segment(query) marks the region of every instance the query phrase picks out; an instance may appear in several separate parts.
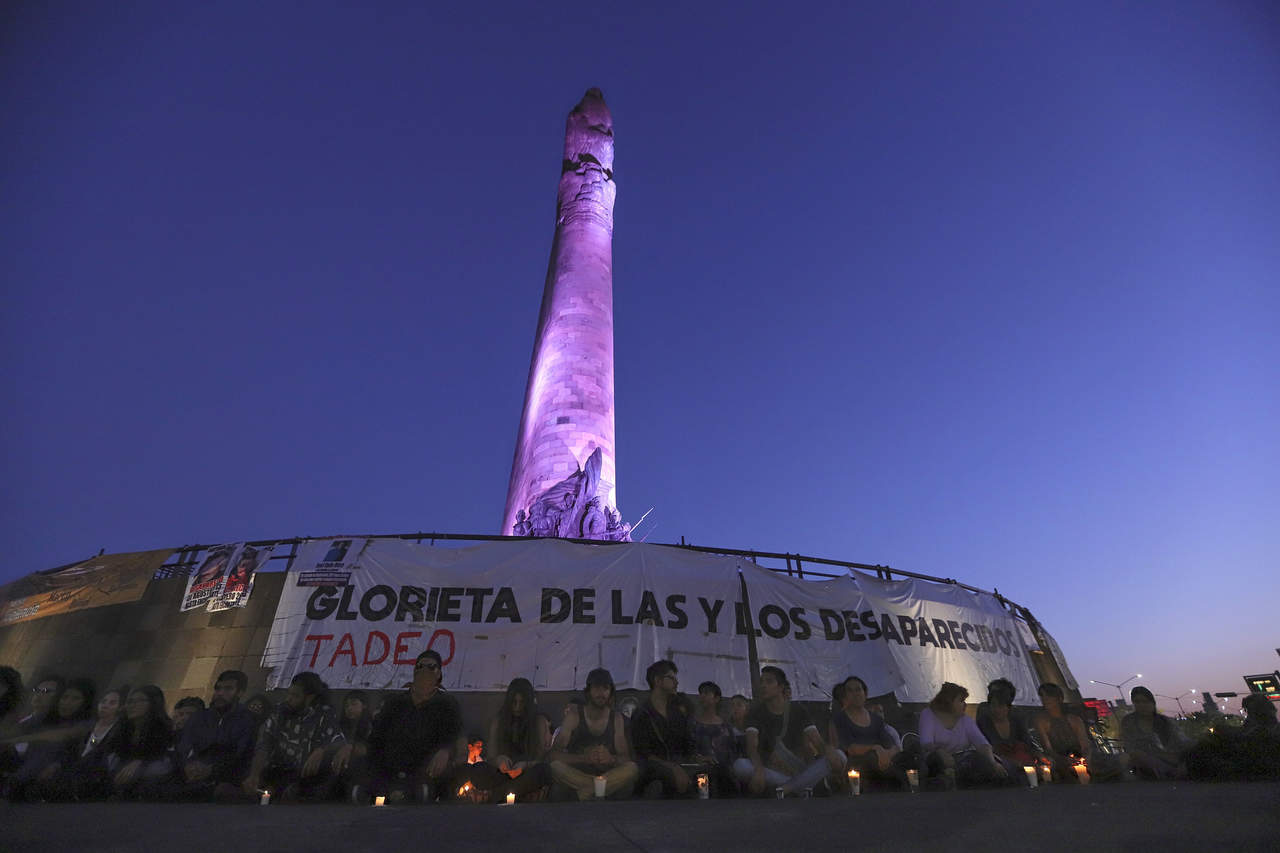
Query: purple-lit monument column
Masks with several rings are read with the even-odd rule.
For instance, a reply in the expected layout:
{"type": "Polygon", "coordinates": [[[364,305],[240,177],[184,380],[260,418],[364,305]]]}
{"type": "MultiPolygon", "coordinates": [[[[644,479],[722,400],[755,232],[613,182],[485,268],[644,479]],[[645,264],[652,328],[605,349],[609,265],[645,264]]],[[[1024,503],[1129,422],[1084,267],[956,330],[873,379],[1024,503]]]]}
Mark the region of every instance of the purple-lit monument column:
{"type": "Polygon", "coordinates": [[[627,539],[628,528],[617,518],[615,485],[612,270],[611,250],[614,200],[612,119],[601,92],[593,87],[568,116],[555,231],[514,457],[501,533],[608,539],[627,539]]]}

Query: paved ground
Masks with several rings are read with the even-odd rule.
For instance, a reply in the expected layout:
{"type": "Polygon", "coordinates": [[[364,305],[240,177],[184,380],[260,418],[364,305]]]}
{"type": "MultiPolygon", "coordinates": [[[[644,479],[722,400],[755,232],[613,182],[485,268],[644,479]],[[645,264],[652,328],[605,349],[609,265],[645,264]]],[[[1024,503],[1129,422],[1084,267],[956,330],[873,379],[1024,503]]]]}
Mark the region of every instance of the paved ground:
{"type": "Polygon", "coordinates": [[[287,850],[323,851],[492,850],[507,846],[517,853],[578,850],[717,851],[900,850],[957,851],[1093,850],[1151,851],[1185,850],[1280,851],[1280,784],[1137,784],[1048,787],[1035,790],[997,790],[867,795],[857,799],[664,801],[544,804],[503,807],[460,804],[374,808],[334,805],[239,806],[118,804],[0,806],[0,851],[147,851],[157,853],[215,850],[230,853],[287,850]]]}

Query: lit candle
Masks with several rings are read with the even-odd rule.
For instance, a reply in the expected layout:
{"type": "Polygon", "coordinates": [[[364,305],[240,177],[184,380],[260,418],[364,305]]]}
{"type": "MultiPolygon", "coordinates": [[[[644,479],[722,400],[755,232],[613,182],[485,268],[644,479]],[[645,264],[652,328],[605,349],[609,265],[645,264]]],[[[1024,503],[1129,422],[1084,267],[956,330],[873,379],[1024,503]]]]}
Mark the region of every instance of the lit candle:
{"type": "Polygon", "coordinates": [[[709,777],[706,773],[696,775],[699,799],[709,799],[709,777]]]}
{"type": "Polygon", "coordinates": [[[1024,766],[1023,769],[1026,776],[1029,787],[1034,788],[1038,787],[1038,777],[1035,765],[1031,765],[1029,766],[1024,766]]]}
{"type": "Polygon", "coordinates": [[[380,807],[385,806],[386,798],[384,795],[379,795],[375,797],[374,804],[375,807],[380,807]]]}
{"type": "Polygon", "coordinates": [[[1049,784],[1052,780],[1051,773],[1051,768],[1047,763],[1039,765],[1038,772],[1040,777],[1040,781],[1045,784],[1049,784]]]}
{"type": "Polygon", "coordinates": [[[260,805],[265,806],[270,805],[271,795],[269,790],[262,790],[260,800],[260,805]]]}
{"type": "Polygon", "coordinates": [[[1075,765],[1075,770],[1079,784],[1088,784],[1090,780],[1089,773],[1086,764],[1082,761],[1075,765]]]}
{"type": "Polygon", "coordinates": [[[516,795],[513,793],[508,793],[506,796],[506,805],[514,805],[516,801],[516,795]]]}
{"type": "Polygon", "coordinates": [[[907,770],[907,775],[909,786],[911,793],[914,793],[918,792],[919,781],[918,770],[914,769],[907,770]]]}
{"type": "Polygon", "coordinates": [[[847,774],[850,786],[851,796],[859,796],[861,792],[860,787],[860,773],[856,770],[849,770],[847,774]]]}

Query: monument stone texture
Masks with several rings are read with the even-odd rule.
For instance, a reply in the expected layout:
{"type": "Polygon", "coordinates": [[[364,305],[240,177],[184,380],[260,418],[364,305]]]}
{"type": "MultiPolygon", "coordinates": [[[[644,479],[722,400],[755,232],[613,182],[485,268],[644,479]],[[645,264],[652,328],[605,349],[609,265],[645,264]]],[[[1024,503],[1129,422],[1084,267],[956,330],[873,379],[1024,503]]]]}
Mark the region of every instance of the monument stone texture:
{"type": "Polygon", "coordinates": [[[620,540],[629,539],[629,527],[621,522],[616,507],[613,352],[612,243],[614,199],[612,118],[600,89],[591,88],[568,116],[558,195],[556,225],[512,467],[501,534],[620,540]]]}

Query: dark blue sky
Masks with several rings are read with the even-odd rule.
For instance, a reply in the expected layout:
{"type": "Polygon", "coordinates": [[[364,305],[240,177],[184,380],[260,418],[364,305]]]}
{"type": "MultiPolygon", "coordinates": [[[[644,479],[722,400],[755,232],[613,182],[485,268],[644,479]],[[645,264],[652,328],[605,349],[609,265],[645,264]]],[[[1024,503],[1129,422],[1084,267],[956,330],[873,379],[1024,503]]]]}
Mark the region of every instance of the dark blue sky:
{"type": "Polygon", "coordinates": [[[1119,681],[1140,670],[1156,692],[1241,689],[1240,674],[1275,668],[1280,514],[1280,10],[1270,2],[1110,4],[672,4],[594,13],[584,4],[285,4],[59,3],[9,7],[0,54],[4,117],[0,261],[4,284],[4,579],[107,551],[306,534],[418,530],[498,532],[552,230],[564,117],[589,85],[603,88],[617,128],[615,277],[618,503],[652,540],[805,552],[959,578],[1026,603],[1059,638],[1078,677],[1119,681]]]}

